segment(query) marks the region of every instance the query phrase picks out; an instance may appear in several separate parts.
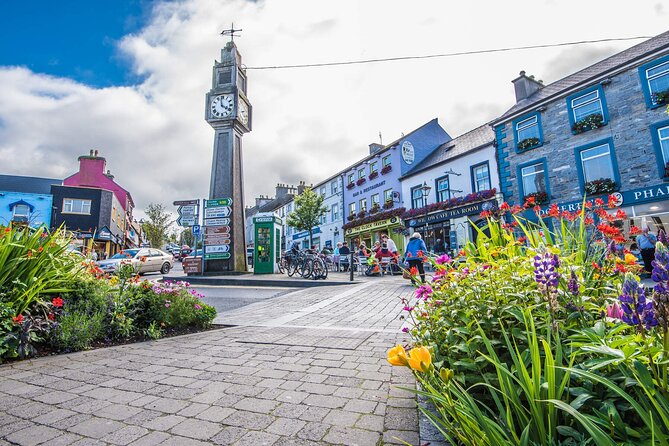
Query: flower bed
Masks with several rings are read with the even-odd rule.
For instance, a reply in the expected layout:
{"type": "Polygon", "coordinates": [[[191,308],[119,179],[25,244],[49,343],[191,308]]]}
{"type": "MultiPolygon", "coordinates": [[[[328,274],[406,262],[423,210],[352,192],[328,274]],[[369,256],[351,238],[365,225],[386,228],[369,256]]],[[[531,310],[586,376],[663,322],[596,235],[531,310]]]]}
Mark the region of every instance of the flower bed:
{"type": "Polygon", "coordinates": [[[658,439],[669,439],[669,365],[663,358],[669,357],[669,252],[664,239],[657,244],[653,273],[654,288],[644,288],[638,276],[642,269],[635,256],[623,248],[627,238],[615,221],[628,218],[622,210],[610,211],[609,206],[616,198],[588,201],[585,209],[574,213],[552,209],[548,216],[531,223],[516,213],[497,220],[509,206],[504,204],[489,222],[486,232],[473,226],[478,233],[476,243],[469,243],[455,260],[446,255],[430,259],[435,271],[430,283],[419,286],[412,297],[403,301],[408,330],[414,341],[409,345],[398,345],[388,351],[388,361],[393,365],[410,367],[420,384],[423,392],[436,408],[428,416],[453,445],[579,445],[658,444],[658,439]]]}
{"type": "Polygon", "coordinates": [[[409,210],[402,215],[402,219],[408,219],[424,215],[427,213],[442,210],[446,210],[455,207],[457,207],[490,199],[495,197],[496,189],[492,189],[478,192],[459,197],[455,197],[444,201],[428,205],[421,208],[413,209],[409,210]]]}
{"type": "Polygon", "coordinates": [[[102,345],[109,345],[141,339],[156,339],[168,333],[207,329],[216,315],[216,310],[200,301],[200,296],[184,282],[159,284],[141,280],[130,265],[122,265],[113,276],[107,276],[92,262],[82,262],[65,249],[71,241],[58,230],[54,234],[26,229],[0,228],[0,255],[5,261],[0,268],[8,267],[0,276],[0,359],[24,358],[46,353],[75,351],[102,345]],[[34,277],[28,281],[20,277],[27,271],[34,277]],[[31,286],[21,286],[21,280],[31,286]]]}
{"type": "Polygon", "coordinates": [[[344,230],[356,227],[365,224],[387,219],[393,217],[402,215],[405,211],[405,208],[401,207],[401,208],[394,209],[387,211],[382,212],[362,218],[358,218],[343,225],[342,227],[344,230]]]}

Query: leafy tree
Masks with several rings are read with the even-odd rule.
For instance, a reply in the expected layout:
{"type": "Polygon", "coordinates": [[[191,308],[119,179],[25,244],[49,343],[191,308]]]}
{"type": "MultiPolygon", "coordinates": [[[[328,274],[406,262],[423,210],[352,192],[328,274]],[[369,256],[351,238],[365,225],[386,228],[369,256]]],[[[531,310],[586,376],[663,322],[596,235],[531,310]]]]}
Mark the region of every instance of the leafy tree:
{"type": "Polygon", "coordinates": [[[181,237],[182,244],[185,244],[191,247],[194,247],[195,243],[196,243],[195,238],[192,232],[192,227],[188,227],[181,230],[180,235],[180,239],[181,237]]]}
{"type": "Polygon", "coordinates": [[[167,239],[171,226],[174,222],[170,214],[166,212],[162,204],[156,204],[150,203],[145,210],[147,218],[142,224],[142,228],[145,233],[147,238],[152,246],[159,249],[167,239]]]}
{"type": "Polygon", "coordinates": [[[301,231],[309,230],[309,246],[313,245],[313,228],[319,224],[321,218],[327,211],[327,207],[323,205],[324,197],[319,194],[314,193],[310,188],[306,188],[303,193],[295,197],[295,210],[288,215],[286,224],[301,231]]]}

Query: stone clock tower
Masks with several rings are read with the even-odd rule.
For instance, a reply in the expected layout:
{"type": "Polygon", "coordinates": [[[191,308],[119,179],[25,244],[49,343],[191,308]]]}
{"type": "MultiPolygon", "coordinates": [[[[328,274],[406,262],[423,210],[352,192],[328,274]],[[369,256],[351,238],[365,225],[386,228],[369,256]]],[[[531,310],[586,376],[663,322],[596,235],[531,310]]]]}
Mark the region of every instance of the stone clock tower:
{"type": "Polygon", "coordinates": [[[212,168],[209,197],[213,199],[232,198],[229,229],[230,234],[229,251],[231,255],[229,259],[219,259],[207,260],[205,272],[246,272],[247,261],[245,235],[242,155],[242,136],[251,130],[252,109],[246,96],[247,90],[247,82],[246,73],[241,64],[241,57],[232,39],[221,51],[221,61],[214,64],[211,90],[206,94],[205,119],[215,130],[212,168]]]}

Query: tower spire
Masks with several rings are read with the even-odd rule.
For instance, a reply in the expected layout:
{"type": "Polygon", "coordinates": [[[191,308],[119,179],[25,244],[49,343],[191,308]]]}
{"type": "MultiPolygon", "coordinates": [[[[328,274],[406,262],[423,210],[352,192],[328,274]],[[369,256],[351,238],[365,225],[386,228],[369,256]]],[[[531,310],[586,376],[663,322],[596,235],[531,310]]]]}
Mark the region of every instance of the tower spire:
{"type": "Polygon", "coordinates": [[[224,29],[221,33],[221,35],[226,36],[230,36],[231,40],[229,41],[234,42],[234,38],[235,36],[239,37],[240,35],[235,33],[238,33],[242,31],[242,29],[235,29],[234,27],[234,23],[232,23],[230,29],[224,29]]]}

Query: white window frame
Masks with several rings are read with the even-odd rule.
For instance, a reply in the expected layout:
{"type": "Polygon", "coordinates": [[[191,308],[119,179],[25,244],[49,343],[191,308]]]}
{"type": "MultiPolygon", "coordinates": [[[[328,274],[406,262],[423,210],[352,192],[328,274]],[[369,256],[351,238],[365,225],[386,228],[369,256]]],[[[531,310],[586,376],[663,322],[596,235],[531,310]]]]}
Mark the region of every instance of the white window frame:
{"type": "Polygon", "coordinates": [[[597,89],[579,96],[575,98],[571,99],[571,111],[573,118],[574,122],[578,122],[590,116],[598,114],[604,116],[603,105],[599,93],[599,89],[597,89]],[[577,108],[583,107],[591,104],[598,101],[599,105],[599,113],[591,113],[580,118],[581,119],[577,118],[576,113],[577,108]],[[575,105],[575,102],[581,99],[593,94],[595,95],[593,99],[585,100],[587,101],[575,105]]]}
{"type": "Polygon", "coordinates": [[[612,157],[611,148],[609,144],[605,143],[600,145],[588,148],[581,151],[579,153],[583,175],[583,180],[585,184],[591,181],[601,179],[599,178],[595,178],[589,179],[585,176],[587,175],[585,165],[585,161],[587,161],[603,157],[608,155],[611,171],[611,175],[610,179],[615,180],[615,175],[613,162],[612,157]],[[602,147],[607,147],[608,152],[592,156],[585,159],[583,158],[584,153],[595,150],[602,147]]]}
{"type": "Polygon", "coordinates": [[[373,162],[371,162],[369,166],[369,173],[372,174],[372,173],[377,171],[378,170],[376,166],[377,166],[377,162],[375,161],[373,162]]]}
{"type": "Polygon", "coordinates": [[[669,161],[669,125],[657,129],[657,133],[659,145],[661,150],[665,166],[669,161]],[[667,151],[667,156],[665,156],[665,153],[663,149],[663,142],[666,142],[668,150],[667,151]],[[661,133],[664,129],[668,132],[666,137],[662,137],[661,133]]]}
{"type": "Polygon", "coordinates": [[[63,198],[63,204],[62,213],[65,214],[90,215],[91,215],[91,210],[92,200],[88,199],[70,198],[63,198]],[[81,203],[81,211],[74,211],[74,203],[81,203]],[[86,207],[88,207],[88,212],[86,212],[86,207]]]}
{"type": "Polygon", "coordinates": [[[331,194],[334,195],[338,193],[339,191],[339,185],[338,180],[334,180],[336,181],[331,182],[331,194]]]}
{"type": "Polygon", "coordinates": [[[331,207],[331,216],[332,222],[337,222],[335,221],[339,220],[339,213],[338,204],[333,204],[331,207]]]}
{"type": "Polygon", "coordinates": [[[411,197],[412,209],[418,209],[425,206],[425,197],[423,197],[423,195],[422,191],[418,185],[417,187],[411,189],[411,197]],[[416,200],[420,200],[420,206],[416,206],[416,200]]]}
{"type": "Polygon", "coordinates": [[[386,201],[393,200],[393,189],[387,189],[386,191],[385,189],[383,193],[384,197],[384,204],[386,201]]]}
{"type": "Polygon", "coordinates": [[[365,176],[365,169],[363,168],[358,170],[358,179],[364,178],[365,176]]]}
{"type": "Polygon", "coordinates": [[[373,207],[375,203],[380,205],[380,195],[378,192],[377,194],[373,194],[371,197],[371,203],[373,207]],[[375,199],[376,197],[376,201],[375,199]]]}
{"type": "Polygon", "coordinates": [[[360,211],[367,211],[367,199],[365,198],[363,198],[359,200],[360,211]]]}
{"type": "Polygon", "coordinates": [[[353,173],[348,175],[348,184],[354,183],[355,181],[355,173],[353,173]]]}
{"type": "Polygon", "coordinates": [[[475,190],[472,192],[480,192],[484,190],[489,190],[492,184],[491,181],[489,164],[482,164],[475,166],[472,170],[472,174],[474,177],[474,182],[475,190]],[[482,169],[485,167],[487,171],[487,177],[483,177],[479,179],[476,174],[477,169],[482,169]],[[485,188],[481,188],[479,182],[487,181],[489,187],[485,188]]]}
{"type": "Polygon", "coordinates": [[[546,177],[546,173],[543,162],[539,162],[534,164],[528,165],[521,168],[521,182],[523,189],[523,194],[528,196],[528,191],[525,184],[525,178],[533,177],[543,172],[544,184],[544,190],[540,191],[538,190],[535,192],[542,192],[546,193],[547,191],[546,177]],[[540,170],[536,170],[533,172],[525,175],[525,169],[536,167],[536,166],[540,166],[540,170]]]}
{"type": "Polygon", "coordinates": [[[646,80],[650,94],[652,104],[656,106],[656,102],[653,101],[653,94],[658,92],[654,92],[651,85],[651,80],[659,78],[663,76],[669,76],[669,61],[665,62],[649,68],[645,70],[646,80]],[[667,67],[662,71],[653,75],[649,75],[649,72],[663,66],[667,67]]]}
{"type": "Polygon", "coordinates": [[[357,204],[356,202],[353,202],[349,203],[349,215],[355,215],[357,212],[356,206],[357,204]]]}
{"type": "Polygon", "coordinates": [[[386,156],[382,158],[382,167],[385,167],[390,164],[390,155],[386,155],[386,156]]]}
{"type": "Polygon", "coordinates": [[[324,197],[326,196],[326,187],[324,186],[323,185],[320,189],[320,195],[324,197]]]}
{"type": "Polygon", "coordinates": [[[535,137],[539,139],[538,119],[537,114],[517,123],[516,124],[516,135],[519,142],[529,138],[535,137]],[[536,136],[530,136],[526,138],[521,138],[520,133],[522,131],[527,131],[533,127],[537,128],[536,129],[536,136]]]}
{"type": "Polygon", "coordinates": [[[18,204],[13,207],[13,213],[12,217],[14,218],[19,217],[27,218],[31,215],[30,206],[26,204],[18,204]],[[17,213],[17,209],[19,209],[20,208],[25,208],[26,212],[24,213],[17,213]]]}

